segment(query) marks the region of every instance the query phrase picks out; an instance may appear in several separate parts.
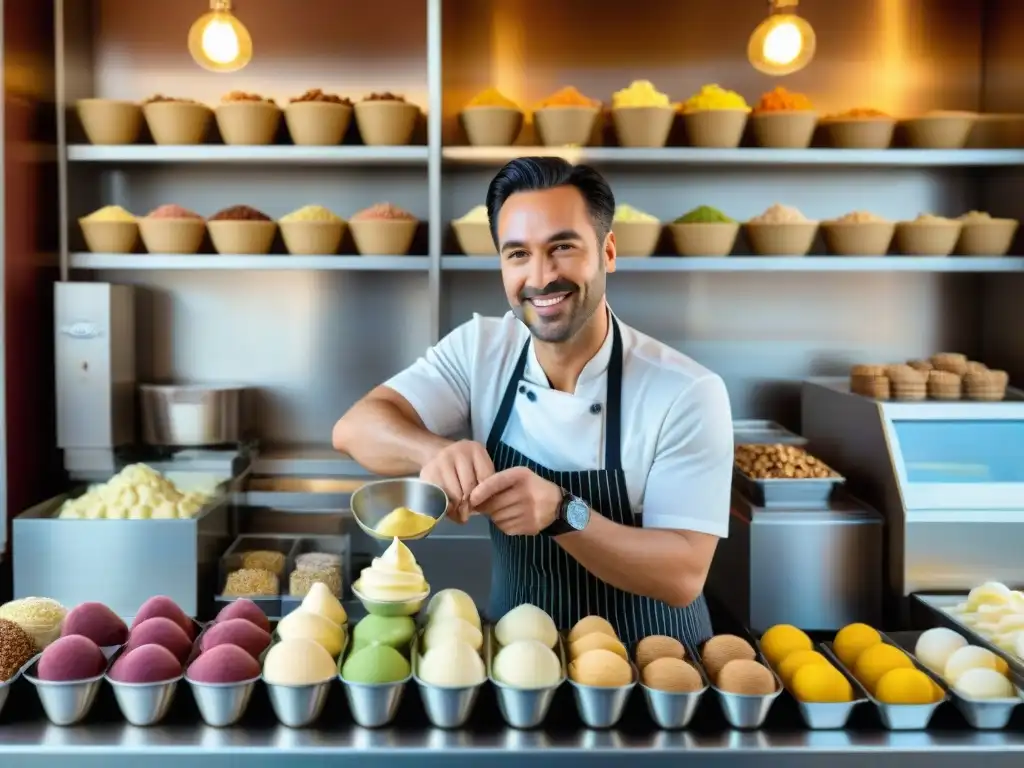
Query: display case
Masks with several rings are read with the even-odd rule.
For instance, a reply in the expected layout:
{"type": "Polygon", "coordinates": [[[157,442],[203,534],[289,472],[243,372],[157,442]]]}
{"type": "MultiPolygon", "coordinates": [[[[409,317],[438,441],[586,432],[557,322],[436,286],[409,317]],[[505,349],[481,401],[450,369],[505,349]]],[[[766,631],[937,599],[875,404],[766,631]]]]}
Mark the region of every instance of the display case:
{"type": "Polygon", "coordinates": [[[842,467],[852,490],[875,505],[884,515],[888,526],[887,563],[889,586],[895,598],[920,591],[966,591],[989,579],[1017,583],[1020,578],[1020,554],[1024,533],[1024,393],[1011,388],[1002,402],[883,402],[851,393],[845,380],[819,379],[804,383],[802,405],[802,430],[816,454],[832,465],[842,467]]]}

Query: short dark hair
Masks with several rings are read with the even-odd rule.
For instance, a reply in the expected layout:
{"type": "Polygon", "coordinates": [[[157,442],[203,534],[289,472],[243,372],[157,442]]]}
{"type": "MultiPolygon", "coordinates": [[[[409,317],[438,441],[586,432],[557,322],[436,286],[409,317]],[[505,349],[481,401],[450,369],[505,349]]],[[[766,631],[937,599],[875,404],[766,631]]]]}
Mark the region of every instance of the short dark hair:
{"type": "Polygon", "coordinates": [[[582,194],[596,232],[600,246],[611,228],[614,215],[615,201],[613,193],[606,179],[593,167],[581,164],[575,165],[559,157],[532,156],[517,158],[507,163],[493,178],[487,190],[486,203],[492,238],[498,245],[497,228],[498,216],[506,200],[515,193],[546,190],[562,186],[573,186],[582,194]]]}

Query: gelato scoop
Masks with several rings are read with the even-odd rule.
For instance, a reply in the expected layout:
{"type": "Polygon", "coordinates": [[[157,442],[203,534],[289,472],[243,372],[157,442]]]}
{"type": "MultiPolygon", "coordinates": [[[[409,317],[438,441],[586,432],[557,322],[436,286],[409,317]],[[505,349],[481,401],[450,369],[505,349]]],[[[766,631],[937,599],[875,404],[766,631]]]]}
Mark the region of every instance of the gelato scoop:
{"type": "Polygon", "coordinates": [[[562,678],[561,664],[555,653],[544,644],[535,640],[521,640],[504,647],[495,656],[492,663],[492,676],[496,681],[515,688],[524,689],[536,689],[552,687],[558,684],[562,678]]]}
{"type": "Polygon", "coordinates": [[[460,618],[449,618],[432,621],[427,627],[423,635],[424,650],[428,650],[450,638],[457,638],[466,642],[473,647],[475,651],[480,652],[483,642],[482,631],[472,624],[460,618]]]}
{"type": "Polygon", "coordinates": [[[408,677],[411,671],[409,663],[404,656],[392,647],[385,645],[370,645],[351,654],[342,666],[341,675],[347,682],[367,684],[383,684],[401,681],[408,677]]]}
{"type": "Polygon", "coordinates": [[[139,623],[131,630],[126,649],[130,651],[138,647],[149,644],[156,644],[166,648],[174,654],[182,664],[186,662],[192,650],[192,641],[178,624],[168,618],[157,616],[139,623]]]}
{"type": "Polygon", "coordinates": [[[486,672],[481,656],[467,643],[455,637],[430,649],[420,658],[417,672],[421,681],[433,685],[447,687],[469,687],[481,684],[485,680],[486,672]]]}
{"type": "Polygon", "coordinates": [[[955,686],[961,676],[969,670],[973,669],[986,668],[994,671],[998,668],[997,656],[989,650],[976,646],[967,645],[955,651],[948,659],[943,674],[945,680],[951,685],[955,686]]]}
{"type": "Polygon", "coordinates": [[[643,670],[647,665],[660,658],[672,658],[680,660],[685,659],[686,655],[685,649],[682,643],[673,637],[658,635],[653,635],[642,639],[637,645],[636,652],[636,662],[639,669],[643,670]]]}
{"type": "Polygon", "coordinates": [[[164,647],[154,644],[141,646],[120,656],[110,669],[109,676],[113,681],[132,684],[146,684],[164,682],[180,676],[182,672],[182,665],[174,655],[164,647]]]}
{"type": "Polygon", "coordinates": [[[58,602],[49,598],[35,597],[28,597],[11,601],[0,607],[0,619],[5,619],[13,622],[22,628],[34,641],[37,649],[41,651],[60,636],[61,626],[68,610],[58,602]]]}
{"type": "Polygon", "coordinates": [[[314,582],[300,605],[302,609],[321,616],[339,626],[345,625],[348,620],[347,613],[337,598],[326,584],[319,582],[314,582]]]}
{"type": "Polygon", "coordinates": [[[436,522],[434,518],[414,511],[404,506],[396,508],[381,519],[374,529],[378,534],[392,538],[404,538],[417,536],[431,529],[436,522]]]}
{"type": "Polygon", "coordinates": [[[733,635],[718,635],[707,641],[701,654],[701,660],[710,679],[716,681],[721,671],[728,662],[738,659],[753,661],[756,656],[754,649],[748,642],[741,638],[733,635]]]}
{"type": "Polygon", "coordinates": [[[437,620],[448,618],[460,618],[472,624],[477,628],[481,628],[481,623],[478,611],[470,595],[461,590],[450,588],[439,591],[429,602],[426,611],[428,623],[437,620]]]}
{"type": "Polygon", "coordinates": [[[956,651],[968,645],[967,640],[954,631],[943,627],[936,627],[923,632],[916,643],[914,654],[924,665],[937,674],[942,675],[949,659],[956,651]]]}
{"type": "Polygon", "coordinates": [[[692,693],[704,689],[704,683],[696,669],[688,663],[681,659],[668,656],[654,659],[641,670],[642,683],[649,688],[672,693],[692,693]]]}
{"type": "Polygon", "coordinates": [[[569,675],[571,679],[582,685],[598,687],[619,687],[628,685],[632,682],[633,676],[632,669],[629,663],[617,654],[605,649],[595,649],[583,654],[569,664],[569,675]]]}
{"type": "Polygon", "coordinates": [[[320,683],[337,676],[337,667],[335,661],[323,647],[312,640],[300,639],[282,640],[272,646],[264,661],[263,670],[263,678],[267,683],[282,685],[308,685],[320,683]]]}
{"type": "Polygon", "coordinates": [[[227,604],[217,615],[215,621],[219,622],[231,619],[244,619],[269,633],[270,629],[270,622],[265,613],[252,601],[247,598],[238,598],[227,604]]]}
{"type": "Polygon", "coordinates": [[[140,608],[133,621],[132,625],[133,629],[148,619],[155,617],[161,617],[169,619],[181,627],[190,639],[195,639],[193,622],[171,598],[164,596],[156,596],[146,601],[140,608]]]}
{"type": "Polygon", "coordinates": [[[501,646],[507,646],[517,641],[530,639],[539,641],[550,648],[554,647],[558,638],[557,628],[549,615],[539,608],[531,604],[526,603],[518,606],[507,613],[498,621],[495,627],[495,636],[501,646]]]}
{"type": "Polygon", "coordinates": [[[599,632],[593,632],[578,639],[570,644],[569,651],[570,659],[574,659],[591,650],[602,648],[616,653],[625,660],[629,660],[628,652],[623,644],[615,637],[599,632]]]}
{"type": "Polygon", "coordinates": [[[37,675],[42,681],[65,682],[85,680],[102,674],[107,666],[107,660],[99,646],[92,641],[80,635],[70,635],[58,639],[44,650],[38,662],[37,675]]]}
{"type": "Polygon", "coordinates": [[[31,637],[20,626],[6,619],[0,619],[0,682],[5,682],[11,679],[35,654],[35,644],[31,637]]]}
{"type": "Polygon", "coordinates": [[[776,682],[774,677],[768,669],[756,661],[741,658],[731,660],[722,668],[717,677],[717,687],[723,691],[744,695],[763,696],[774,693],[776,689],[776,682]]]}
{"type": "Polygon", "coordinates": [[[410,645],[416,630],[414,621],[408,617],[389,617],[369,615],[358,622],[353,631],[353,648],[357,650],[370,645],[377,644],[387,645],[397,650],[402,651],[410,645]]]}
{"type": "Polygon", "coordinates": [[[65,618],[61,635],[83,635],[101,647],[121,645],[127,641],[129,631],[127,625],[109,607],[97,602],[86,602],[72,609],[65,618]]]}
{"type": "Polygon", "coordinates": [[[396,537],[384,553],[379,557],[373,559],[371,566],[363,569],[358,585],[358,591],[368,599],[383,602],[403,602],[423,595],[429,588],[423,576],[423,572],[409,549],[396,537]]]}
{"type": "Polygon", "coordinates": [[[568,642],[571,644],[585,636],[594,633],[601,633],[617,639],[617,634],[613,626],[607,620],[600,616],[590,615],[582,618],[573,626],[568,635],[568,642]]]}
{"type": "Polygon", "coordinates": [[[345,631],[337,624],[318,614],[299,608],[286,616],[280,621],[277,627],[277,635],[284,640],[293,639],[304,639],[316,642],[323,647],[334,659],[341,655],[345,642],[345,631]]]}
{"type": "Polygon", "coordinates": [[[271,635],[245,619],[229,619],[225,621],[219,621],[209,626],[203,634],[200,641],[201,651],[205,652],[223,644],[231,644],[241,648],[250,654],[254,658],[258,659],[270,644],[271,635]]]}
{"type": "Polygon", "coordinates": [[[235,645],[223,644],[204,652],[189,665],[186,675],[189,679],[199,683],[216,684],[229,684],[252,680],[260,676],[260,667],[258,662],[247,652],[235,645]]]}
{"type": "Polygon", "coordinates": [[[963,697],[975,699],[988,699],[1015,698],[1014,686],[1006,677],[995,670],[986,668],[974,668],[966,671],[960,675],[954,687],[955,691],[963,697]]]}

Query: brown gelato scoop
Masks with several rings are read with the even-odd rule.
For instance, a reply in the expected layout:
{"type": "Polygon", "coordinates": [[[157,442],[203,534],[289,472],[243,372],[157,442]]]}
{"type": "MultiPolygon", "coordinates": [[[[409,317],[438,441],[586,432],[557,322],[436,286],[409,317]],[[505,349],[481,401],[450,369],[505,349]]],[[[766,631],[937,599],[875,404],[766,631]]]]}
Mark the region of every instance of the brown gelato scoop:
{"type": "Polygon", "coordinates": [[[755,661],[744,659],[734,659],[726,664],[721,670],[717,679],[717,687],[723,691],[744,695],[769,695],[775,692],[776,688],[775,678],[767,668],[755,661]]]}
{"type": "Polygon", "coordinates": [[[739,659],[753,661],[756,656],[754,649],[745,639],[732,635],[718,635],[707,641],[701,655],[701,660],[710,679],[717,684],[719,675],[728,662],[739,659]]]}
{"type": "Polygon", "coordinates": [[[571,643],[569,650],[570,658],[575,659],[590,651],[597,649],[604,649],[612,652],[628,662],[628,653],[624,645],[615,637],[599,632],[593,632],[571,643]]]}
{"type": "Polygon", "coordinates": [[[677,658],[664,657],[655,659],[642,669],[642,682],[649,688],[672,693],[692,693],[700,690],[705,686],[699,673],[687,662],[677,658]]]}
{"type": "Polygon", "coordinates": [[[569,672],[570,678],[579,684],[598,687],[620,687],[632,683],[632,670],[628,662],[614,652],[603,649],[595,649],[583,654],[569,665],[569,672]]]}
{"type": "Polygon", "coordinates": [[[685,659],[686,653],[683,644],[678,640],[669,636],[654,635],[642,639],[636,646],[636,662],[639,669],[643,670],[647,665],[660,658],[671,658],[679,660],[685,659]]]}
{"type": "Polygon", "coordinates": [[[593,615],[582,618],[574,625],[568,636],[568,642],[571,644],[591,633],[600,633],[617,638],[617,633],[610,623],[602,617],[593,615]]]}

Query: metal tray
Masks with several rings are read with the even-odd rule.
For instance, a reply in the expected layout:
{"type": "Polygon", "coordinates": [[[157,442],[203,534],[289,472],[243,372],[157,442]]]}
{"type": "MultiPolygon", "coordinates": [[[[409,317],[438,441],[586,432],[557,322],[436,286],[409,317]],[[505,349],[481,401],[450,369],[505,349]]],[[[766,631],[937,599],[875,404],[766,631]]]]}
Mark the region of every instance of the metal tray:
{"type": "MultiPolygon", "coordinates": [[[[478,685],[463,687],[455,687],[439,686],[427,683],[418,677],[419,651],[422,646],[421,640],[422,630],[419,630],[414,638],[414,645],[411,656],[412,674],[418,687],[423,705],[428,719],[434,727],[442,729],[454,729],[461,728],[472,714],[480,691],[487,680],[487,670],[485,662],[485,679],[478,685]]],[[[490,654],[490,632],[485,631],[483,639],[482,659],[486,660],[490,654]]]]}
{"type": "Polygon", "coordinates": [[[792,432],[774,421],[758,419],[742,419],[733,421],[734,444],[769,444],[806,445],[809,441],[805,438],[792,432]]]}
{"type": "Polygon", "coordinates": [[[324,552],[341,556],[341,595],[337,596],[341,602],[353,599],[351,588],[352,563],[351,540],[349,534],[338,536],[309,536],[299,539],[292,554],[290,568],[281,580],[281,603],[280,614],[282,618],[299,607],[304,598],[289,594],[289,584],[290,576],[295,567],[295,562],[299,555],[311,552],[324,552]]]}
{"type": "MultiPolygon", "coordinates": [[[[945,694],[941,700],[927,705],[902,705],[886,704],[879,701],[856,680],[851,672],[839,659],[832,647],[832,642],[821,644],[833,664],[855,683],[855,691],[863,692],[865,696],[875,707],[885,728],[892,731],[925,730],[939,706],[949,700],[948,690],[941,681],[937,681],[945,694]]],[[[917,668],[934,680],[934,676],[915,658],[908,654],[917,668]]],[[[880,633],[884,642],[900,647],[885,635],[880,633]]]]}
{"type": "Polygon", "coordinates": [[[1016,696],[1010,698],[981,700],[963,696],[946,683],[944,679],[920,662],[914,654],[914,649],[923,631],[905,631],[889,633],[885,638],[907,653],[914,662],[921,669],[938,685],[948,693],[949,697],[971,727],[981,730],[1000,730],[1006,727],[1014,711],[1022,702],[1024,695],[1017,680],[1012,680],[1017,692],[1016,696]]]}
{"type": "MultiPolygon", "coordinates": [[[[778,676],[761,653],[759,643],[748,631],[744,631],[741,636],[754,647],[758,662],[767,668],[775,679],[776,687],[774,693],[766,695],[747,695],[733,693],[721,690],[712,682],[711,687],[718,699],[725,718],[733,728],[744,730],[755,730],[762,726],[775,702],[783,692],[783,686],[778,676]]],[[[700,653],[693,649],[687,649],[700,664],[699,669],[707,678],[700,653]]]]}
{"type": "Polygon", "coordinates": [[[791,507],[808,508],[827,507],[836,485],[845,483],[845,478],[841,476],[829,478],[795,479],[753,479],[734,466],[734,485],[746,499],[755,505],[767,508],[776,507],[791,507]]]}
{"type": "Polygon", "coordinates": [[[686,654],[685,661],[695,668],[702,680],[703,686],[700,690],[690,693],[669,692],[650,688],[640,681],[639,685],[644,695],[650,717],[663,730],[680,730],[688,727],[702,699],[711,686],[710,681],[696,651],[688,644],[684,643],[686,654]]]}
{"type": "Polygon", "coordinates": [[[561,678],[553,685],[545,688],[533,689],[523,689],[508,685],[495,679],[492,672],[493,659],[501,648],[493,635],[494,629],[492,625],[484,625],[485,642],[484,647],[486,653],[484,659],[488,679],[496,691],[499,709],[504,720],[510,727],[518,729],[530,729],[540,726],[546,718],[556,692],[567,679],[567,655],[565,638],[560,634],[555,650],[560,662],[561,678]]]}
{"type": "Polygon", "coordinates": [[[364,728],[375,728],[387,726],[394,720],[408,684],[412,679],[412,659],[418,650],[419,633],[415,632],[410,646],[407,650],[410,662],[410,674],[402,680],[389,683],[372,684],[347,682],[340,672],[353,646],[350,641],[351,631],[346,633],[345,647],[338,659],[338,677],[342,684],[351,713],[356,724],[364,728]]]}
{"type": "MultiPolygon", "coordinates": [[[[246,597],[256,604],[272,620],[280,619],[282,615],[281,590],[285,588],[288,575],[294,566],[294,555],[302,537],[293,535],[242,535],[237,537],[220,559],[219,566],[219,589],[223,589],[229,573],[241,567],[243,553],[256,550],[265,550],[281,552],[285,557],[285,566],[279,578],[279,595],[262,597],[246,597]]],[[[240,596],[228,596],[218,592],[214,599],[220,607],[237,599],[240,596]]]]}
{"type": "Polygon", "coordinates": [[[946,610],[966,601],[967,597],[966,593],[950,595],[916,594],[911,597],[926,607],[934,617],[936,626],[944,626],[957,632],[967,639],[969,643],[985,648],[1005,660],[1017,679],[1024,680],[1024,661],[1015,655],[1004,650],[950,613],[946,610]]]}

